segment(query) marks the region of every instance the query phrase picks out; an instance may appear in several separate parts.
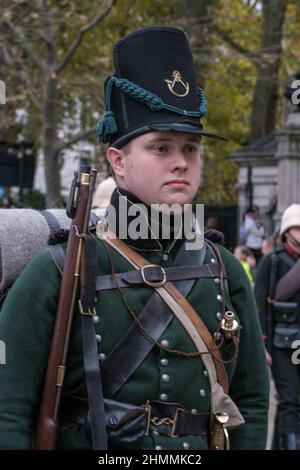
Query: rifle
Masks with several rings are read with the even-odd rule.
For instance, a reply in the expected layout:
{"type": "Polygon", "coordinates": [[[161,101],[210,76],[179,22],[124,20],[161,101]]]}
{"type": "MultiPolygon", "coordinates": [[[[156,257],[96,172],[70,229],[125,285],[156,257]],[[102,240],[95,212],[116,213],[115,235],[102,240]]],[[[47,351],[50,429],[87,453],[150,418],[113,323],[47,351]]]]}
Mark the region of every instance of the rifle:
{"type": "Polygon", "coordinates": [[[67,205],[67,214],[72,220],[68,241],[57,310],[54,330],[42,397],[34,446],[36,450],[42,449],[50,450],[55,448],[58,428],[58,415],[62,389],[64,380],[69,342],[75,304],[77,299],[81,260],[83,248],[83,239],[88,230],[91,206],[97,171],[92,169],[87,172],[81,172],[78,178],[78,172],[75,172],[67,205]]]}

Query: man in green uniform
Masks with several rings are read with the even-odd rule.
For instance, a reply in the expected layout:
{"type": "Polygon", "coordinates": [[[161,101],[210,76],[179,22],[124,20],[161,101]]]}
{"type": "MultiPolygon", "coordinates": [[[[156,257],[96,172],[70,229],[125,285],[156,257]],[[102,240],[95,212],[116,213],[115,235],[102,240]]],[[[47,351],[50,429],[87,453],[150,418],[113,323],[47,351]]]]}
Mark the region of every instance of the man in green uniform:
{"type": "Polygon", "coordinates": [[[280,230],[280,235],[283,245],[265,256],[259,266],[256,282],[255,293],[265,341],[270,355],[269,359],[278,395],[278,400],[275,437],[278,433],[278,444],[274,441],[274,445],[281,450],[300,450],[300,407],[299,400],[300,384],[299,379],[300,367],[297,361],[293,361],[294,348],[298,346],[297,342],[300,338],[300,317],[299,313],[300,293],[300,204],[292,204],[283,213],[280,230]]]}
{"type": "MultiPolygon", "coordinates": [[[[102,224],[98,230],[98,271],[96,313],[93,318],[105,398],[112,401],[106,405],[109,448],[198,450],[228,446],[228,430],[231,449],[265,449],[268,403],[268,379],[260,328],[251,288],[241,265],[225,248],[208,240],[191,250],[184,237],[186,233],[177,221],[185,215],[184,205],[192,202],[200,182],[200,138],[211,134],[204,132],[199,120],[206,110],[203,90],[197,88],[190,46],[182,30],[164,27],[142,29],[126,37],[117,44],[114,51],[115,74],[107,80],[105,91],[106,110],[98,129],[98,138],[109,145],[107,153],[118,186],[112,196],[108,224],[113,211],[117,215],[113,231],[124,241],[128,251],[126,258],[105,235],[102,224]],[[168,213],[167,209],[150,212],[152,204],[176,204],[181,209],[171,216],[168,223],[169,235],[164,237],[166,225],[163,215],[168,213]],[[146,222],[146,236],[138,236],[128,228],[134,226],[135,210],[142,205],[142,219],[146,222]],[[130,257],[134,253],[144,257],[153,268],[134,269],[130,257]],[[169,283],[173,283],[186,299],[179,301],[169,283]],[[174,297],[161,300],[168,285],[174,297]]],[[[6,343],[6,364],[0,367],[0,449],[29,449],[32,445],[52,334],[61,276],[49,253],[45,251],[35,257],[15,283],[6,300],[0,318],[0,339],[6,343]]],[[[56,447],[67,449],[92,449],[91,429],[85,388],[81,386],[85,378],[81,338],[80,313],[76,309],[71,337],[61,408],[60,429],[56,447]]],[[[190,227],[195,242],[199,239],[197,229],[190,227]]]]}

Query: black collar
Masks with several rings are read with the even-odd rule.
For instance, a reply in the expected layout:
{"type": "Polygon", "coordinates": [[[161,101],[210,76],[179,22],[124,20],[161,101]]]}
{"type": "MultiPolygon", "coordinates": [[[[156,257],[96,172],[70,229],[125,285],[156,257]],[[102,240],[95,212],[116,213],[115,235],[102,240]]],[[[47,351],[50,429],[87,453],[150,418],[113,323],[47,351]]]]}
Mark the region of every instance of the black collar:
{"type": "Polygon", "coordinates": [[[132,193],[122,188],[117,187],[112,194],[110,203],[114,208],[116,215],[115,221],[108,215],[108,220],[110,224],[110,228],[117,236],[125,241],[129,245],[138,250],[142,250],[164,252],[168,252],[174,249],[178,250],[183,242],[182,231],[183,224],[178,224],[178,219],[171,215],[167,226],[162,220],[161,213],[156,213],[153,219],[153,210],[136,196],[132,193]],[[136,226],[136,231],[141,235],[133,239],[131,231],[136,226]],[[146,222],[143,231],[140,226],[139,221],[143,221],[143,218],[146,222]],[[120,220],[123,221],[125,216],[126,221],[120,227],[120,220]],[[144,231],[147,226],[147,233],[144,231]]]}

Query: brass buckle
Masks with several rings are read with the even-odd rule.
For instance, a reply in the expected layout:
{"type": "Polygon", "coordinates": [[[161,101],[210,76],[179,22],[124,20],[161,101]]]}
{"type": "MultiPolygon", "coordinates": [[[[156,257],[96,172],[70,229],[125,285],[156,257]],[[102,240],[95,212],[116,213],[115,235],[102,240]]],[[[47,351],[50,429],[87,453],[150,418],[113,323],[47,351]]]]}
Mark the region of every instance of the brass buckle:
{"type": "Polygon", "coordinates": [[[177,407],[176,406],[176,410],[174,418],[172,421],[171,437],[174,438],[179,438],[178,433],[176,433],[177,423],[178,425],[179,412],[183,410],[183,408],[177,407]]]}
{"type": "Polygon", "coordinates": [[[147,264],[149,265],[142,266],[140,270],[141,270],[141,275],[143,280],[145,284],[150,286],[153,287],[160,287],[164,285],[166,281],[166,273],[163,267],[159,265],[151,264],[147,264]],[[160,281],[148,281],[145,276],[145,272],[146,268],[150,268],[153,267],[158,267],[161,269],[162,273],[162,280],[160,281]]]}
{"type": "Polygon", "coordinates": [[[147,423],[145,432],[145,436],[149,435],[150,426],[152,422],[155,426],[159,426],[164,424],[168,425],[172,425],[171,432],[170,436],[173,438],[178,438],[179,436],[177,432],[176,432],[178,421],[179,416],[179,412],[183,410],[183,408],[177,407],[176,408],[175,415],[173,419],[169,417],[160,418],[158,417],[151,417],[152,408],[150,403],[149,399],[144,406],[147,413],[147,423]]]}
{"type": "Polygon", "coordinates": [[[95,316],[96,314],[96,312],[95,307],[92,312],[89,308],[88,312],[84,312],[83,309],[81,300],[80,299],[78,300],[79,310],[81,315],[90,316],[95,316]]]}
{"type": "Polygon", "coordinates": [[[147,413],[147,423],[145,432],[145,436],[148,436],[149,434],[150,427],[151,421],[151,406],[149,400],[148,400],[144,406],[147,413]]]}

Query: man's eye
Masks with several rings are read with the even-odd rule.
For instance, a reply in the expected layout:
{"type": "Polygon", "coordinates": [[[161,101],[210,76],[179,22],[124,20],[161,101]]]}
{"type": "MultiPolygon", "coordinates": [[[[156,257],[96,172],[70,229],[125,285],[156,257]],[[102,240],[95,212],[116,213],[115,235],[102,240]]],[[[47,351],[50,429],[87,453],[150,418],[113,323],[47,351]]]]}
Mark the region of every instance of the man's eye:
{"type": "Polygon", "coordinates": [[[166,153],[168,149],[166,148],[168,147],[162,146],[158,146],[154,148],[154,152],[158,154],[162,154],[166,153]]]}
{"type": "Polygon", "coordinates": [[[186,152],[192,154],[192,153],[196,153],[198,151],[198,147],[197,147],[193,145],[190,145],[186,147],[186,152]]]}

